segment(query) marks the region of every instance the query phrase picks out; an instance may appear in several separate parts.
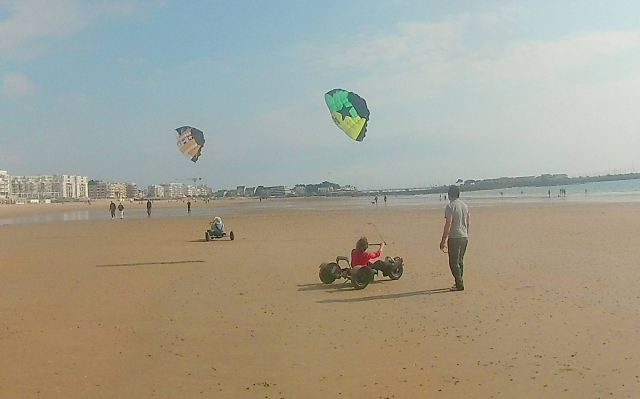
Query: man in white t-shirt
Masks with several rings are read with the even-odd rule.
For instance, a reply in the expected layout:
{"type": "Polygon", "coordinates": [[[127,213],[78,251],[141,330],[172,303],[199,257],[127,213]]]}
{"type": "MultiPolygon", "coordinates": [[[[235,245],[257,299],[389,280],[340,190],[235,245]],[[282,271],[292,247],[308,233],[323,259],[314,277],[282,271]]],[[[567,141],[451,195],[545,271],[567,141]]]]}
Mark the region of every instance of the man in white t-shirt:
{"type": "Polygon", "coordinates": [[[447,206],[445,212],[445,223],[442,238],[440,244],[440,249],[444,250],[446,244],[448,248],[449,266],[454,277],[455,283],[451,290],[461,291],[464,290],[463,273],[463,261],[468,242],[469,216],[468,206],[459,199],[461,189],[457,186],[453,185],[449,187],[448,194],[450,202],[447,206]]]}

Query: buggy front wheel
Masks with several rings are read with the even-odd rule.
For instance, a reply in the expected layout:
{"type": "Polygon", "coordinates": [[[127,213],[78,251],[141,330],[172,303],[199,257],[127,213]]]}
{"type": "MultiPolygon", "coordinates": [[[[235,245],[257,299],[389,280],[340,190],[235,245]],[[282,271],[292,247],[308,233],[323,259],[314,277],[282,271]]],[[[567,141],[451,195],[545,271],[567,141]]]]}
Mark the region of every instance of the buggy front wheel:
{"type": "Polygon", "coordinates": [[[403,273],[403,262],[402,258],[398,257],[395,258],[390,260],[392,261],[392,266],[388,274],[391,280],[399,280],[403,273]]]}
{"type": "Polygon", "coordinates": [[[394,266],[391,270],[389,274],[389,278],[392,280],[399,280],[403,273],[403,265],[398,265],[400,266],[394,266]]]}

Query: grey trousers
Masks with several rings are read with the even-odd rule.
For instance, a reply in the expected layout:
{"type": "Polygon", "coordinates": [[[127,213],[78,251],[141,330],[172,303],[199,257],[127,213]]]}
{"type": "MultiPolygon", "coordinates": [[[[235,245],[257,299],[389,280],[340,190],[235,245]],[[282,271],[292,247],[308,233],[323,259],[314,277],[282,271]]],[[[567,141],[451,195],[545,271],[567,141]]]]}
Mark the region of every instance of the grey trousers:
{"type": "Polygon", "coordinates": [[[468,242],[468,238],[448,238],[448,254],[450,270],[455,280],[456,289],[464,289],[463,274],[464,265],[463,262],[468,242]]]}

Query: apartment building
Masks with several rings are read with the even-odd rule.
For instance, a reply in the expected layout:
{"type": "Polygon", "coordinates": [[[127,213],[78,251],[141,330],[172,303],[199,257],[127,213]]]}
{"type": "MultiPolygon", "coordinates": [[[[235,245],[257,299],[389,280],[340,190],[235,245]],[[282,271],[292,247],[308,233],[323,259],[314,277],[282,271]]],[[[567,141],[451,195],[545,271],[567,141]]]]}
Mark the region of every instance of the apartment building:
{"type": "Polygon", "coordinates": [[[181,183],[167,183],[161,185],[164,189],[164,198],[183,198],[185,195],[185,185],[181,183]]]}
{"type": "Polygon", "coordinates": [[[149,185],[147,191],[147,197],[150,198],[164,198],[165,194],[164,191],[164,187],[160,185],[149,185]]]}
{"type": "Polygon", "coordinates": [[[127,198],[136,198],[138,197],[140,192],[136,184],[137,183],[133,183],[129,182],[130,183],[126,183],[126,194],[127,198]]]}
{"type": "Polygon", "coordinates": [[[122,183],[116,183],[97,181],[93,181],[88,185],[89,198],[94,199],[122,199],[127,197],[127,188],[126,184],[122,183]]]}
{"type": "Polygon", "coordinates": [[[15,176],[11,177],[11,191],[13,195],[19,198],[32,199],[50,199],[54,198],[61,199],[78,199],[87,198],[88,194],[88,177],[84,176],[64,175],[39,175],[35,176],[15,176]]]}
{"type": "Polygon", "coordinates": [[[11,176],[6,172],[8,171],[1,171],[0,169],[0,197],[8,197],[11,193],[11,176]]]}
{"type": "Polygon", "coordinates": [[[54,191],[58,191],[59,195],[58,198],[73,199],[88,198],[88,177],[84,176],[64,175],[55,176],[53,185],[54,191]]]}

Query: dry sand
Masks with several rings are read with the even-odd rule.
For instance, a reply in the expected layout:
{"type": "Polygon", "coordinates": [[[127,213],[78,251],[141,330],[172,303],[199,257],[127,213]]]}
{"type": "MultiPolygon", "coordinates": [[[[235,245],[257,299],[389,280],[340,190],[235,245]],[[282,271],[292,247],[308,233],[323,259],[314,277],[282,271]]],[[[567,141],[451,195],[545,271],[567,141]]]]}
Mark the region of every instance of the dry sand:
{"type": "Polygon", "coordinates": [[[225,217],[226,228],[236,232],[237,241],[201,242],[209,217],[159,218],[0,226],[0,398],[578,398],[637,398],[640,391],[640,346],[636,344],[640,328],[640,245],[640,204],[574,205],[518,205],[472,208],[471,237],[466,261],[464,293],[442,291],[453,284],[445,257],[437,248],[443,221],[441,210],[381,207],[355,211],[262,211],[225,217]],[[358,292],[339,282],[328,286],[318,283],[318,265],[348,252],[363,232],[375,242],[376,234],[364,221],[375,222],[389,244],[387,254],[404,256],[406,274],[398,281],[383,279],[358,292]]]}

